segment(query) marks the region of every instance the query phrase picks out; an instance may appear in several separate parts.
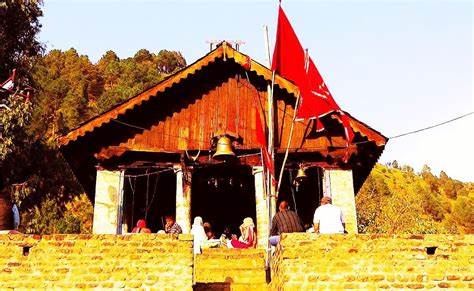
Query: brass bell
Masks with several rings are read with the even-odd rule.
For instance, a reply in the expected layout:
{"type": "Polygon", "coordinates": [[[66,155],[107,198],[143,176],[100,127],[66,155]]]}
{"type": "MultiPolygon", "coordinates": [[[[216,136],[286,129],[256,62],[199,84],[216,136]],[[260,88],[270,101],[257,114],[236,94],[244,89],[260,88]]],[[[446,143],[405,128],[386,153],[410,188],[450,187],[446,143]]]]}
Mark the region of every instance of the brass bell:
{"type": "Polygon", "coordinates": [[[297,174],[297,175],[294,180],[295,183],[300,183],[304,180],[307,179],[307,176],[304,169],[303,168],[299,168],[297,174]]]}
{"type": "Polygon", "coordinates": [[[235,156],[235,154],[232,149],[231,139],[225,136],[224,136],[219,138],[217,143],[215,155],[214,153],[213,158],[216,159],[224,159],[226,158],[235,156]]]}

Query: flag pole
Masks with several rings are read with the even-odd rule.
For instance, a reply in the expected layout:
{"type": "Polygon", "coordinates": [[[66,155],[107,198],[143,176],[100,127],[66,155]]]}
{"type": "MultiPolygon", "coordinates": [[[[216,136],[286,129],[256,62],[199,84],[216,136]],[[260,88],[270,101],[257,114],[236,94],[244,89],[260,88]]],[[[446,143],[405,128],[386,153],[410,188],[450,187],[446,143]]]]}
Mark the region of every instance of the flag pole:
{"type": "MultiPolygon", "coordinates": [[[[290,148],[293,135],[294,127],[294,125],[296,121],[297,111],[299,106],[301,94],[301,90],[299,90],[298,93],[295,104],[293,117],[290,130],[289,137],[286,149],[284,158],[282,163],[278,180],[278,185],[276,189],[276,195],[278,196],[280,189],[282,178],[284,172],[284,168],[288,157],[289,152],[289,148],[290,148]]],[[[308,73],[309,63],[309,53],[307,48],[305,51],[305,67],[306,73],[308,73]]]]}
{"type": "Polygon", "coordinates": [[[276,189],[276,196],[278,196],[281,184],[283,174],[285,165],[287,160],[292,139],[294,129],[294,125],[296,121],[296,116],[299,104],[300,98],[300,92],[298,92],[298,95],[296,99],[293,117],[290,129],[289,137],[286,149],[285,154],[280,171],[280,173],[278,179],[278,185],[276,189]]]}
{"type": "MultiPolygon", "coordinates": [[[[274,163],[274,110],[273,91],[275,75],[275,71],[272,71],[272,77],[271,84],[267,84],[267,90],[268,130],[268,152],[271,158],[269,162],[274,163]]],[[[272,180],[269,169],[267,169],[266,181],[267,193],[268,224],[268,236],[271,237],[271,230],[272,220],[276,209],[274,200],[275,198],[272,180]]],[[[271,68],[271,64],[270,49],[268,31],[268,26],[264,25],[264,38],[265,42],[267,59],[268,63],[268,67],[271,68]]],[[[269,270],[271,259],[271,246],[268,240],[267,242],[267,255],[266,266],[269,270]]]]}

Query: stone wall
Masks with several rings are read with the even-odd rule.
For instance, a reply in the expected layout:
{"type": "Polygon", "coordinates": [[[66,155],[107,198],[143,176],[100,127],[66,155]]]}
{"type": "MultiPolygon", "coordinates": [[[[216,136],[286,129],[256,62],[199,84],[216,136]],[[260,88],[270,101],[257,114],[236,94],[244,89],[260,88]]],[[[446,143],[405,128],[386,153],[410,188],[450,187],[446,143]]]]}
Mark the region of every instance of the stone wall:
{"type": "Polygon", "coordinates": [[[118,229],[117,224],[119,220],[119,211],[123,193],[124,171],[117,171],[97,170],[94,210],[93,227],[93,233],[98,234],[114,234],[118,233],[118,229]]]}
{"type": "Polygon", "coordinates": [[[474,288],[474,235],[457,236],[445,235],[401,235],[397,236],[383,235],[328,235],[306,234],[284,234],[272,260],[272,281],[269,289],[276,290],[302,290],[327,288],[331,290],[346,288],[364,289],[383,288],[408,288],[412,289],[429,288],[458,288],[463,289],[474,288]],[[437,246],[435,254],[427,255],[426,247],[437,246]]]}
{"type": "Polygon", "coordinates": [[[167,235],[154,235],[141,234],[128,236],[106,235],[60,235],[44,236],[0,235],[0,290],[11,288],[50,288],[126,288],[130,289],[143,288],[158,290],[192,290],[193,278],[193,263],[192,240],[190,235],[181,235],[178,239],[167,235]],[[23,253],[23,246],[31,246],[27,255],[23,253]]]}
{"type": "Polygon", "coordinates": [[[265,260],[265,251],[262,249],[228,249],[217,248],[213,249],[204,249],[203,252],[195,257],[194,266],[194,277],[196,285],[195,290],[268,290],[266,281],[265,260]]]}
{"type": "Polygon", "coordinates": [[[349,233],[357,233],[357,220],[355,202],[355,195],[353,185],[353,178],[351,170],[325,169],[324,174],[323,186],[325,195],[332,197],[332,203],[340,207],[343,213],[346,225],[346,231],[349,233]]]}
{"type": "Polygon", "coordinates": [[[41,288],[45,289],[58,288],[142,288],[160,290],[193,290],[193,270],[197,290],[215,289],[236,290],[293,290],[354,288],[359,289],[390,288],[454,288],[465,289],[474,288],[474,235],[457,236],[447,235],[323,235],[299,233],[295,234],[284,234],[272,260],[272,282],[266,285],[264,265],[264,249],[240,250],[210,249],[193,259],[191,235],[182,235],[177,238],[166,235],[60,235],[42,236],[0,235],[0,290],[11,288],[41,288]],[[426,247],[438,247],[433,255],[427,254],[426,247]]]}

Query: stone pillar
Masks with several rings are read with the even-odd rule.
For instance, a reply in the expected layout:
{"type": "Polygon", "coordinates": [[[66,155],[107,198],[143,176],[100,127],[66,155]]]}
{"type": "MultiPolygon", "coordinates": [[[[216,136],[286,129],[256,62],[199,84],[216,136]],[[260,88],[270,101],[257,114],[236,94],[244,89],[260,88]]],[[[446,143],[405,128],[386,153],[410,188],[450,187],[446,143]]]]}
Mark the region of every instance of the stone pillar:
{"type": "Polygon", "coordinates": [[[338,206],[342,209],[346,224],[346,229],[348,233],[357,233],[357,220],[355,202],[355,195],[353,185],[353,178],[351,170],[324,169],[324,175],[323,184],[324,196],[328,196],[332,198],[333,204],[338,206]]]}
{"type": "Polygon", "coordinates": [[[189,173],[184,173],[181,165],[177,165],[174,167],[176,175],[176,222],[182,227],[183,233],[189,233],[191,226],[191,179],[192,175],[189,173]],[[187,174],[186,177],[183,175],[187,174]]]}
{"type": "Polygon", "coordinates": [[[269,223],[269,216],[267,203],[269,202],[265,199],[264,182],[263,167],[259,166],[257,167],[253,167],[253,172],[255,183],[255,190],[256,212],[257,241],[258,246],[266,249],[268,244],[268,235],[270,226],[269,223]]]}
{"type": "Polygon", "coordinates": [[[94,209],[93,228],[93,234],[116,234],[121,232],[118,226],[120,225],[121,230],[121,208],[123,197],[124,171],[117,171],[97,170],[95,197],[94,209]]]}

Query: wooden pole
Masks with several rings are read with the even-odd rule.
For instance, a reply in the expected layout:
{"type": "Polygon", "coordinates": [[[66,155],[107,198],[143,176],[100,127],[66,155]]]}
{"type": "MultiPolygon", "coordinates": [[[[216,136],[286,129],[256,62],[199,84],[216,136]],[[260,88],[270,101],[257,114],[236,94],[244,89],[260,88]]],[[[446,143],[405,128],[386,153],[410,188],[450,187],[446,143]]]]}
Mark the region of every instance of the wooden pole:
{"type": "Polygon", "coordinates": [[[290,130],[288,142],[281,168],[278,181],[278,185],[276,189],[276,195],[278,195],[280,188],[285,165],[287,160],[292,139],[295,121],[296,121],[296,116],[300,98],[300,94],[299,92],[297,97],[295,105],[293,118],[290,130]]]}
{"type": "MultiPolygon", "coordinates": [[[[272,79],[271,84],[267,84],[267,92],[268,128],[268,152],[271,158],[271,162],[274,163],[274,109],[273,92],[274,80],[275,72],[272,72],[272,79]]],[[[268,224],[269,238],[271,234],[271,227],[272,221],[274,214],[275,208],[274,206],[275,192],[272,186],[272,178],[269,169],[267,169],[266,182],[267,192],[268,224]]],[[[269,41],[268,32],[268,28],[265,24],[264,29],[264,38],[265,42],[268,65],[269,68],[271,68],[271,62],[269,41]]],[[[269,269],[271,258],[271,246],[268,241],[267,256],[266,265],[269,269]]]]}

